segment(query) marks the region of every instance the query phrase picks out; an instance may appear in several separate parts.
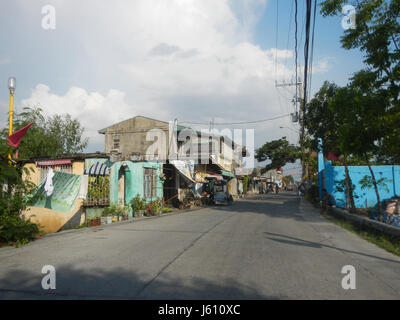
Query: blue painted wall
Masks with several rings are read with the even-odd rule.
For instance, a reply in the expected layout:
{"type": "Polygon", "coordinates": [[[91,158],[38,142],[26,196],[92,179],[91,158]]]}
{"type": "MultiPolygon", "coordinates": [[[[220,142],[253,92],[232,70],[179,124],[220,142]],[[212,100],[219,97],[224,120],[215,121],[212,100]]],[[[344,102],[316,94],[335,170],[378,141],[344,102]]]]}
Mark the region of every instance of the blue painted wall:
{"type": "MultiPolygon", "coordinates": [[[[118,202],[118,184],[119,170],[123,165],[125,169],[125,186],[126,190],[125,197],[125,204],[129,204],[132,199],[138,194],[142,197],[144,197],[144,168],[152,168],[157,170],[157,197],[161,199],[163,198],[163,182],[158,178],[162,172],[162,164],[157,162],[142,162],[122,161],[112,163],[110,171],[110,203],[117,204],[118,202]]],[[[147,201],[147,203],[151,201],[150,197],[147,201]]],[[[130,216],[133,214],[130,212],[130,216]]]]}
{"type": "MultiPolygon", "coordinates": [[[[355,188],[354,192],[355,198],[355,204],[357,208],[374,207],[377,203],[376,195],[374,189],[374,188],[362,190],[359,181],[367,175],[370,176],[370,172],[368,166],[349,166],[349,173],[355,188]]],[[[375,175],[376,181],[384,177],[388,179],[386,183],[388,190],[384,190],[387,188],[380,187],[379,192],[381,200],[388,199],[398,195],[400,195],[400,166],[372,166],[372,169],[375,175]]],[[[345,166],[332,166],[331,160],[326,162],[324,162],[325,182],[325,186],[328,192],[334,196],[337,202],[337,206],[344,207],[345,205],[345,194],[340,192],[336,191],[336,185],[335,181],[339,181],[345,179],[345,166]]]]}

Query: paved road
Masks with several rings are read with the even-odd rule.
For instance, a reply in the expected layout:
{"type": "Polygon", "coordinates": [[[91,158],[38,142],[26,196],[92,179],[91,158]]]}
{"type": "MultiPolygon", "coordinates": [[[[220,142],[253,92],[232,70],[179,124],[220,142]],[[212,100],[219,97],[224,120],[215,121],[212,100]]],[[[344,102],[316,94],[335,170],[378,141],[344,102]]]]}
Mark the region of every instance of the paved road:
{"type": "Polygon", "coordinates": [[[103,227],[70,231],[44,237],[21,248],[0,248],[0,299],[187,299],[400,299],[400,259],[321,218],[318,211],[292,193],[263,195],[237,201],[230,207],[214,207],[132,222],[125,222],[103,227]],[[41,285],[43,265],[53,265],[56,269],[56,290],[42,290],[41,285]],[[341,270],[344,265],[353,265],[356,270],[356,290],[344,290],[341,286],[342,277],[341,270]]]}

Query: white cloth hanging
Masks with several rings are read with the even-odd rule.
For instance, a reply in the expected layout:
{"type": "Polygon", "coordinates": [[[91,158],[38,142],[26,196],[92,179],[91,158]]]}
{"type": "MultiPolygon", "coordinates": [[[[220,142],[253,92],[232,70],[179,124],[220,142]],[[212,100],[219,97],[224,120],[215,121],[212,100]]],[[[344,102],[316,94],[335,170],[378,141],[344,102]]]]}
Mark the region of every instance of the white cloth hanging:
{"type": "Polygon", "coordinates": [[[51,168],[49,168],[47,175],[45,184],[44,189],[46,193],[46,196],[51,196],[53,192],[54,188],[52,178],[53,180],[54,174],[53,169],[51,168]]]}

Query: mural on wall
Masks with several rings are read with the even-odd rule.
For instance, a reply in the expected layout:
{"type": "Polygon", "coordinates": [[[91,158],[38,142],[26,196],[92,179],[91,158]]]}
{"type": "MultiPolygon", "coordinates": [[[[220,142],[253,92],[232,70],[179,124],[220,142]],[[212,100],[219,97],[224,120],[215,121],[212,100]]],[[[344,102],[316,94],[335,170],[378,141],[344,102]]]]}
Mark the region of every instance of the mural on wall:
{"type": "Polygon", "coordinates": [[[53,191],[51,195],[49,196],[46,195],[45,186],[45,182],[41,183],[38,187],[39,199],[32,206],[46,208],[65,213],[71,211],[74,207],[76,199],[80,190],[82,176],[58,171],[54,171],[54,176],[52,177],[53,191]]]}
{"type": "MultiPolygon", "coordinates": [[[[370,167],[374,173],[383,209],[382,216],[384,222],[400,227],[400,166],[396,165],[375,165],[370,167]]],[[[345,166],[333,166],[331,161],[325,161],[324,159],[321,139],[319,139],[318,169],[319,175],[319,184],[320,194],[323,187],[335,198],[338,207],[345,208],[349,200],[345,190],[345,166]]],[[[371,181],[372,181],[370,170],[367,166],[348,166],[349,174],[353,184],[353,192],[355,208],[374,208],[370,214],[370,218],[378,220],[377,201],[376,194],[371,181]]]]}

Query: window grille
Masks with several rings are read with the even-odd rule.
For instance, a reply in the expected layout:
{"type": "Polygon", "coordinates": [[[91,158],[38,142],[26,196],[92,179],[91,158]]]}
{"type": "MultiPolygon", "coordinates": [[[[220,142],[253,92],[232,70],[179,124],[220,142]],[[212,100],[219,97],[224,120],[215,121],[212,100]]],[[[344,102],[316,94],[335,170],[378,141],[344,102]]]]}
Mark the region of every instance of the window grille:
{"type": "Polygon", "coordinates": [[[72,174],[72,164],[68,164],[64,165],[47,166],[43,166],[39,167],[40,169],[40,183],[45,182],[49,169],[52,168],[54,172],[55,171],[58,171],[72,174]]]}
{"type": "Polygon", "coordinates": [[[146,168],[144,170],[144,197],[147,199],[151,198],[154,199],[157,197],[157,178],[156,169],[146,168]]]}
{"type": "Polygon", "coordinates": [[[109,190],[110,182],[109,175],[102,176],[94,175],[89,175],[88,180],[88,191],[86,200],[84,202],[84,206],[104,206],[109,205],[109,196],[110,188],[109,190]]]}

